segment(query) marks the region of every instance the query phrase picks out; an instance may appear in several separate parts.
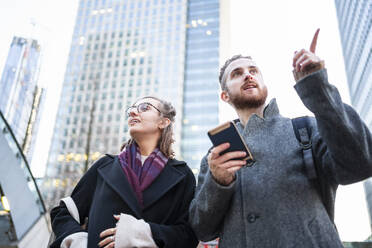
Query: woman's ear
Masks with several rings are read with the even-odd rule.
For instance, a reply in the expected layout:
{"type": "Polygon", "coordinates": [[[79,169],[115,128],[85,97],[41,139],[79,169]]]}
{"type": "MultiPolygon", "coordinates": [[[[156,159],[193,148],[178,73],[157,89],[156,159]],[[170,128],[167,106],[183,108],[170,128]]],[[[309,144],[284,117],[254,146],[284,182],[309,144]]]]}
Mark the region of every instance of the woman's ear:
{"type": "Polygon", "coordinates": [[[169,126],[171,122],[169,118],[165,118],[166,117],[162,118],[162,119],[159,125],[159,129],[164,129],[168,126],[169,126]]]}

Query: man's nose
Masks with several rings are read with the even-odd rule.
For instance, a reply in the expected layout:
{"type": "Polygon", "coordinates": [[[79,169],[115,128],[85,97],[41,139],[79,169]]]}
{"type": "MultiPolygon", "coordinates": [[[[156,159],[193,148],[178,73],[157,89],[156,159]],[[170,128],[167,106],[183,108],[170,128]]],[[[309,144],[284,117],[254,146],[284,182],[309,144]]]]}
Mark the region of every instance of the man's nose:
{"type": "Polygon", "coordinates": [[[245,75],[244,80],[249,80],[249,81],[253,80],[253,77],[252,76],[248,71],[245,75]]]}

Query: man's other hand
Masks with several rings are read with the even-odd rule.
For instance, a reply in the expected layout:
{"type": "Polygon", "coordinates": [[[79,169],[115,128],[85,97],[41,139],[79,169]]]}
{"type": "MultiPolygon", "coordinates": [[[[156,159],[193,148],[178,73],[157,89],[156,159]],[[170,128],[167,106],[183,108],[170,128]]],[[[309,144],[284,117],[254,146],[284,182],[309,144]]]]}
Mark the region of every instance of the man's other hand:
{"type": "Polygon", "coordinates": [[[300,51],[296,51],[293,58],[293,63],[294,71],[296,72],[311,73],[324,68],[324,63],[320,58],[315,55],[317,40],[320,29],[317,29],[312,40],[309,51],[302,49],[300,51]]]}

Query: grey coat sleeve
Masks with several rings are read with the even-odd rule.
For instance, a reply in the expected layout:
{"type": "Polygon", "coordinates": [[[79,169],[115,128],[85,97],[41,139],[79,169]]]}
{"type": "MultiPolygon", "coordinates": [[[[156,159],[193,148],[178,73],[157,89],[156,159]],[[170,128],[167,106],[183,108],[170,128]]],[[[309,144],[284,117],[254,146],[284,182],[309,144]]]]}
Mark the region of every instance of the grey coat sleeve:
{"type": "Polygon", "coordinates": [[[207,155],[201,160],[200,172],[198,178],[198,182],[194,198],[190,206],[189,213],[190,215],[189,220],[199,240],[206,241],[212,240],[218,237],[220,233],[220,227],[222,226],[224,218],[224,213],[226,213],[230,205],[230,201],[235,191],[236,180],[228,186],[223,186],[217,183],[212,177],[207,160],[207,155]]]}
{"type": "Polygon", "coordinates": [[[348,184],[363,180],[372,176],[372,136],[370,131],[360,118],[357,112],[350,106],[342,102],[337,88],[328,83],[327,71],[324,69],[313,73],[299,81],[295,86],[297,92],[305,106],[315,115],[316,124],[314,128],[312,140],[314,148],[315,159],[320,162],[323,173],[333,184],[348,184]]]}

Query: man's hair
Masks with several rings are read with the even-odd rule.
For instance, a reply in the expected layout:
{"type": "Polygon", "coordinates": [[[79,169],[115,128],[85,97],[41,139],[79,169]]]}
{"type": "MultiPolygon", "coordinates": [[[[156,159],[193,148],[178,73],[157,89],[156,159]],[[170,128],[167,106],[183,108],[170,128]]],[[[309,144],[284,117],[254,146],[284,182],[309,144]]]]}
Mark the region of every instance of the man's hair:
{"type": "Polygon", "coordinates": [[[226,81],[227,80],[223,81],[223,76],[225,72],[225,71],[229,64],[238,59],[244,58],[252,60],[252,57],[250,56],[239,55],[241,54],[237,55],[235,55],[229,59],[227,60],[226,60],[225,64],[221,67],[220,71],[219,78],[220,85],[222,90],[226,90],[226,81]]]}

